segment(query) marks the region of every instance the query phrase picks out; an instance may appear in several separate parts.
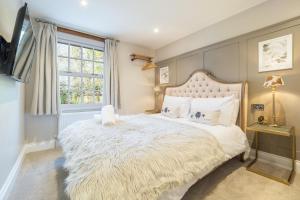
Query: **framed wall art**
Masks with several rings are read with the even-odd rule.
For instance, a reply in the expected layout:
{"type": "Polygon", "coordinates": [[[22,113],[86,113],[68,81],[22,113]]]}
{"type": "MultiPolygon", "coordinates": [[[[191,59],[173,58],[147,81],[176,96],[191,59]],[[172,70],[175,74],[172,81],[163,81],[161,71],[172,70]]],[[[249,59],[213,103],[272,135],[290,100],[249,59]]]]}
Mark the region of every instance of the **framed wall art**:
{"type": "Polygon", "coordinates": [[[161,67],[160,70],[160,84],[168,84],[169,82],[169,67],[167,66],[165,67],[161,67]]]}
{"type": "Polygon", "coordinates": [[[291,34],[283,36],[261,42],[260,41],[258,46],[259,48],[259,72],[262,72],[278,70],[291,69],[292,67],[292,53],[293,49],[292,44],[292,34],[291,34]]]}

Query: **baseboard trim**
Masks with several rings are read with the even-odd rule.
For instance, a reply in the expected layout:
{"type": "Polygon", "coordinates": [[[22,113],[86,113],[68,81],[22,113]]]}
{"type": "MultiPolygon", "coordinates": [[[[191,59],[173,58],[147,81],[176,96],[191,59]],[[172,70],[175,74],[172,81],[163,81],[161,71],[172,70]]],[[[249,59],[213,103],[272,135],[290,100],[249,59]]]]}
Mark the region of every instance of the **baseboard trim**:
{"type": "Polygon", "coordinates": [[[8,176],[5,181],[3,186],[2,187],[0,191],[0,200],[6,200],[8,197],[13,187],[20,170],[26,153],[25,151],[25,147],[24,145],[17,159],[8,176]]]}
{"type": "MultiPolygon", "coordinates": [[[[262,162],[269,163],[270,163],[277,166],[288,169],[291,169],[291,159],[281,156],[265,152],[261,151],[258,151],[258,160],[262,162]]],[[[296,172],[300,173],[300,161],[298,160],[296,160],[295,167],[296,172]]],[[[252,149],[249,157],[253,159],[255,156],[255,151],[256,150],[252,149]]]]}
{"type": "Polygon", "coordinates": [[[55,141],[54,139],[52,140],[46,141],[35,143],[31,143],[25,144],[25,151],[26,155],[28,153],[42,151],[52,149],[56,148],[55,147],[55,141]]]}

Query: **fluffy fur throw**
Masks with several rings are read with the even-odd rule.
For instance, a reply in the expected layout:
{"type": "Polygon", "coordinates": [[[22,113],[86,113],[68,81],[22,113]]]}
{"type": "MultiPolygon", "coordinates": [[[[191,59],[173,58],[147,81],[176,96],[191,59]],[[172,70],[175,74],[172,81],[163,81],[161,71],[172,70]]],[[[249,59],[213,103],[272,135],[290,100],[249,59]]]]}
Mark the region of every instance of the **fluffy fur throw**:
{"type": "Polygon", "coordinates": [[[94,119],[78,122],[66,128],[61,134],[59,138],[62,145],[66,160],[65,167],[69,171],[69,175],[66,181],[67,186],[66,191],[72,200],[118,200],[123,199],[125,200],[158,199],[163,192],[184,184],[196,177],[203,176],[225,161],[225,154],[214,137],[202,130],[189,126],[166,120],[163,120],[144,114],[124,117],[115,125],[108,127],[103,127],[94,119]]]}

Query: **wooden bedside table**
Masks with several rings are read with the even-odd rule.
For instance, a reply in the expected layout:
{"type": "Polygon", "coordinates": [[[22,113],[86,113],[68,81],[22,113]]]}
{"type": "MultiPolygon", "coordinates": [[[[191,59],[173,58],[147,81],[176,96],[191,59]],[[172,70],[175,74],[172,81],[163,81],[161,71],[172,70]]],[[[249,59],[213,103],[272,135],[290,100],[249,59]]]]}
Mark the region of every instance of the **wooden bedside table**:
{"type": "Polygon", "coordinates": [[[153,109],[149,110],[145,110],[144,112],[147,114],[154,114],[162,112],[161,111],[157,109],[153,109]]]}
{"type": "Polygon", "coordinates": [[[255,159],[248,165],[247,170],[251,171],[264,176],[283,183],[289,185],[291,182],[292,177],[294,176],[295,170],[296,149],[296,144],[295,131],[294,127],[290,126],[284,126],[272,127],[267,125],[263,125],[256,123],[251,125],[246,128],[246,131],[254,131],[255,133],[255,140],[256,144],[255,146],[256,150],[255,155],[255,159]],[[289,172],[289,176],[286,178],[278,177],[274,175],[271,175],[261,169],[256,168],[255,165],[257,161],[258,157],[259,143],[259,133],[263,133],[268,134],[277,135],[291,138],[291,150],[292,168],[289,172]]]}

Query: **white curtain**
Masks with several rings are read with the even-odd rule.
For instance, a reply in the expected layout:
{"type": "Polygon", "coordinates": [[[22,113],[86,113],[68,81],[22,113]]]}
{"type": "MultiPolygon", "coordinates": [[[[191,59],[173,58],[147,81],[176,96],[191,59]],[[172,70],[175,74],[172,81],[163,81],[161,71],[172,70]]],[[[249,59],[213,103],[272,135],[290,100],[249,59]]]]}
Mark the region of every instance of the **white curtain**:
{"type": "Polygon", "coordinates": [[[36,38],[36,48],[35,57],[33,63],[34,74],[33,85],[33,91],[31,107],[31,113],[34,115],[56,115],[58,112],[58,96],[57,68],[56,59],[57,32],[57,28],[55,25],[41,22],[38,22],[36,26],[36,30],[35,34],[36,38]]]}
{"type": "Polygon", "coordinates": [[[104,64],[104,97],[103,101],[104,105],[109,105],[109,104],[113,105],[117,112],[120,107],[120,101],[119,82],[119,78],[118,59],[118,55],[117,51],[118,46],[118,42],[114,40],[108,39],[106,39],[105,42],[104,64]]]}

